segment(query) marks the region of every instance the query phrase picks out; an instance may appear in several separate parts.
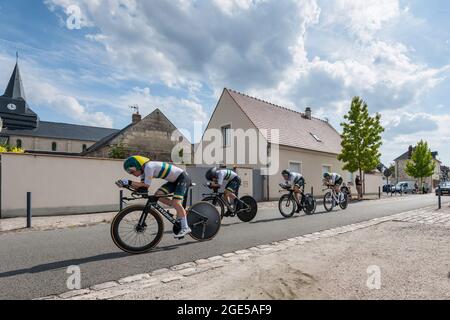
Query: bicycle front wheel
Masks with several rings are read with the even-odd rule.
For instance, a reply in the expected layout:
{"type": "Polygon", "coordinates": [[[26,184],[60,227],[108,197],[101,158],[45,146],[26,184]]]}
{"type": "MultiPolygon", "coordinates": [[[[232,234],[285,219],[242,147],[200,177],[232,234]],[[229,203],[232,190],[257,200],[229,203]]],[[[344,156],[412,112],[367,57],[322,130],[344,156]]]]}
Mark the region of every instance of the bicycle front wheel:
{"type": "Polygon", "coordinates": [[[208,202],[212,204],[219,212],[221,216],[221,219],[223,219],[225,211],[224,203],[216,197],[212,196],[208,196],[201,201],[206,202],[208,202]]]}
{"type": "Polygon", "coordinates": [[[198,202],[189,208],[187,215],[188,224],[191,230],[190,236],[194,239],[198,241],[207,241],[212,239],[216,236],[219,231],[221,224],[221,218],[220,214],[216,208],[211,203],[205,202],[198,202]]]}
{"type": "Polygon", "coordinates": [[[331,192],[327,192],[324,197],[323,203],[324,205],[325,210],[328,212],[332,211],[334,206],[334,201],[333,196],[331,192]]]}
{"type": "Polygon", "coordinates": [[[280,198],[279,203],[279,210],[282,216],[286,218],[289,218],[293,216],[297,208],[297,204],[292,195],[288,194],[285,194],[280,198]]]}
{"type": "Polygon", "coordinates": [[[122,250],[129,253],[138,254],[147,252],[154,248],[161,240],[164,232],[164,225],[161,216],[157,212],[150,210],[143,225],[139,223],[143,214],[145,207],[144,205],[136,205],[132,206],[129,206],[118,213],[112,222],[110,231],[113,242],[122,250]]]}

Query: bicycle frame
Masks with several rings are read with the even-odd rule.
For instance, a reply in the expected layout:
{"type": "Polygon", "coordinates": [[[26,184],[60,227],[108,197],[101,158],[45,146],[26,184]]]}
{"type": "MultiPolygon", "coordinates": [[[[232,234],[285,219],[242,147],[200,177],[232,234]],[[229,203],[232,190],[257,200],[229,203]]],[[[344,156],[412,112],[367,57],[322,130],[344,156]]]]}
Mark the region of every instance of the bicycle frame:
{"type": "Polygon", "coordinates": [[[304,186],[303,188],[300,188],[300,192],[301,198],[300,203],[299,201],[295,195],[295,191],[291,188],[282,188],[284,189],[279,191],[281,192],[279,193],[287,191],[288,192],[290,197],[293,198],[297,205],[297,206],[302,207],[303,207],[302,203],[304,198],[305,198],[304,190],[304,186]]]}
{"type": "MultiPolygon", "coordinates": [[[[133,189],[129,187],[125,187],[132,192],[132,198],[122,198],[122,200],[129,201],[144,199],[148,199],[143,212],[139,221],[139,226],[143,226],[147,218],[148,214],[151,209],[155,210],[168,220],[171,224],[175,225],[177,223],[177,219],[167,210],[163,208],[160,204],[158,204],[159,199],[164,198],[169,198],[173,196],[173,194],[169,194],[165,195],[157,196],[156,195],[150,196],[147,194],[138,193],[133,189]]],[[[189,213],[194,213],[202,217],[203,222],[209,220],[199,213],[193,210],[189,213]]],[[[186,208],[187,194],[183,202],[183,207],[186,208]]],[[[190,187],[189,189],[188,193],[190,191],[190,187]]]]}
{"type": "Polygon", "coordinates": [[[337,193],[333,187],[329,186],[326,187],[326,188],[321,191],[331,190],[331,193],[334,201],[336,201],[336,204],[340,204],[342,202],[339,196],[342,192],[337,193]]]}
{"type": "MultiPolygon", "coordinates": [[[[231,211],[233,209],[229,203],[224,198],[224,192],[219,192],[218,189],[214,188],[212,193],[205,193],[201,195],[204,197],[205,197],[209,196],[214,197],[224,205],[227,209],[231,211]]],[[[238,211],[241,211],[249,209],[248,205],[237,197],[236,196],[237,201],[245,206],[241,209],[238,211]]]]}

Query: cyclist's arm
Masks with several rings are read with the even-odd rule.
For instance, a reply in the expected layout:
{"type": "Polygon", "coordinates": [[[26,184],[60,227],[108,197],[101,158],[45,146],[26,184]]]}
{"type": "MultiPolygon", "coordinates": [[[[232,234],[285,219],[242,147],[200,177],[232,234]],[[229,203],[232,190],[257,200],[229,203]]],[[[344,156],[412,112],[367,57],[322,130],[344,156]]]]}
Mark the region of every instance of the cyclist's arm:
{"type": "Polygon", "coordinates": [[[225,172],[220,171],[219,173],[218,171],[217,181],[216,185],[220,187],[221,186],[223,185],[224,180],[225,176],[225,172]]]}
{"type": "Polygon", "coordinates": [[[131,183],[131,187],[135,189],[143,188],[147,188],[147,189],[151,186],[149,185],[144,182],[140,182],[132,181],[131,183]]]}

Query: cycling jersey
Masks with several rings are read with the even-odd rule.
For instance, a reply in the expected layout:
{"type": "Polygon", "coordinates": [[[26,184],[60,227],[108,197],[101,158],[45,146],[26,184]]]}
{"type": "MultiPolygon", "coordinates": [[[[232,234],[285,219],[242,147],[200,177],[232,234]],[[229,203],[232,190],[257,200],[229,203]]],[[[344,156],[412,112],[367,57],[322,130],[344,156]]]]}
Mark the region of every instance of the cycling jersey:
{"type": "Polygon", "coordinates": [[[224,184],[224,182],[228,182],[232,180],[238,176],[235,172],[229,169],[220,169],[222,170],[217,170],[217,184],[221,186],[225,185],[224,184]]]}
{"type": "Polygon", "coordinates": [[[284,184],[287,183],[291,185],[303,186],[304,184],[304,178],[300,173],[292,172],[291,173],[289,177],[289,179],[287,182],[286,180],[283,182],[284,184]]]}
{"type": "Polygon", "coordinates": [[[142,181],[146,184],[150,186],[153,178],[159,179],[163,179],[169,182],[175,182],[178,178],[178,177],[185,171],[171,164],[164,162],[157,162],[152,161],[146,163],[144,167],[144,173],[141,177],[142,181]]]}
{"type": "Polygon", "coordinates": [[[334,185],[338,185],[342,184],[343,180],[341,176],[342,175],[340,175],[336,173],[332,173],[331,176],[331,183],[334,185]]]}

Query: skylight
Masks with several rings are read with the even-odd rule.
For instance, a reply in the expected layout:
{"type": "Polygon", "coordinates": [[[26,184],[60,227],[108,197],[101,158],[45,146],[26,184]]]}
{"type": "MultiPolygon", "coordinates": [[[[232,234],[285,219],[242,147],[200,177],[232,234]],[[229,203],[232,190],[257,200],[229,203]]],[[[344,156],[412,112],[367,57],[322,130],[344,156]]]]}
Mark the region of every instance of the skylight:
{"type": "Polygon", "coordinates": [[[316,134],[310,133],[315,139],[316,141],[321,142],[322,142],[322,141],[318,135],[316,134]]]}

